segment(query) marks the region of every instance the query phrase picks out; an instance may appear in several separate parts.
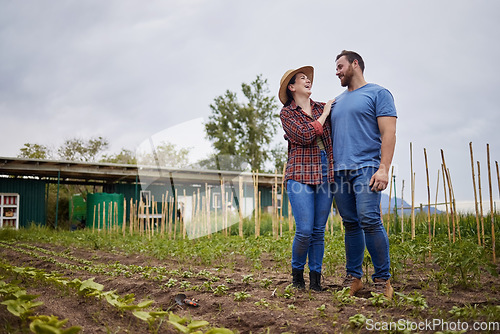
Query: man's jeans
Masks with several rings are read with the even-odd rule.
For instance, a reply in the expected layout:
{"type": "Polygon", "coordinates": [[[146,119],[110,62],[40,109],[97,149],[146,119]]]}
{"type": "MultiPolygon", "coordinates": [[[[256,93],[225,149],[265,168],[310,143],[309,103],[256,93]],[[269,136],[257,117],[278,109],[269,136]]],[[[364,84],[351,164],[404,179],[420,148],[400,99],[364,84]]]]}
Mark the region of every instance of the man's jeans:
{"type": "Polygon", "coordinates": [[[370,179],[378,169],[370,166],[356,170],[345,170],[335,172],[335,198],[337,206],[342,217],[345,228],[346,273],[358,278],[361,278],[363,274],[362,266],[364,257],[365,245],[370,255],[374,268],[372,279],[378,278],[385,279],[390,278],[390,272],[389,241],[381,220],[380,209],[380,205],[381,193],[372,191],[369,185],[370,179]]]}
{"type": "Polygon", "coordinates": [[[327,182],[328,163],[325,150],[321,152],[323,183],[318,185],[310,185],[304,184],[291,180],[287,180],[287,192],[291,204],[296,226],[296,230],[292,248],[292,268],[295,269],[303,270],[308,257],[308,265],[310,270],[321,273],[324,251],[324,235],[326,223],[331,209],[333,198],[333,184],[327,182]]]}

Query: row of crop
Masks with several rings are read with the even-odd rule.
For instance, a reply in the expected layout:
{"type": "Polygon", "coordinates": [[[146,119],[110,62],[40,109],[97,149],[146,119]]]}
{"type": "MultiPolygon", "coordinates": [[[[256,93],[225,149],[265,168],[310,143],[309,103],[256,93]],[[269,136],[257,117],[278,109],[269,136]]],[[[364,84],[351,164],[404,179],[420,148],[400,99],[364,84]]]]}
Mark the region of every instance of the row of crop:
{"type": "MultiPolygon", "coordinates": [[[[168,323],[182,333],[203,333],[198,329],[209,326],[208,321],[198,320],[192,321],[186,318],[182,318],[171,312],[160,310],[146,310],[155,302],[152,300],[145,300],[135,304],[134,294],[129,294],[123,297],[117,294],[113,290],[109,291],[104,291],[104,286],[94,281],[94,277],[83,281],[77,278],[69,280],[55,273],[47,273],[40,269],[25,267],[12,266],[5,263],[0,263],[0,268],[5,272],[9,272],[17,276],[23,276],[64,288],[72,289],[78,293],[78,295],[85,297],[94,297],[99,300],[104,300],[109,304],[121,312],[131,311],[134,316],[146,322],[152,332],[157,332],[159,328],[158,321],[168,316],[168,323]]],[[[12,288],[8,289],[0,289],[0,294],[4,295],[4,299],[9,298],[5,296],[19,296],[15,301],[12,297],[1,304],[5,304],[10,312],[21,317],[25,317],[33,312],[33,308],[42,304],[30,302],[38,296],[27,295],[24,290],[18,288],[17,293],[12,288]],[[14,291],[14,293],[1,293],[4,291],[14,291]]],[[[57,318],[52,316],[48,317],[32,317],[35,322],[30,324],[30,328],[47,328],[49,322],[52,325],[57,318]],[[41,324],[45,319],[47,323],[41,324]]],[[[64,320],[56,323],[59,328],[53,333],[70,334],[77,333],[81,328],[76,326],[63,330],[59,329],[68,321],[64,320]]],[[[234,333],[230,330],[225,328],[211,328],[204,334],[227,334],[234,333]]],[[[33,331],[36,333],[42,333],[42,331],[33,331]]]]}
{"type": "MultiPolygon", "coordinates": [[[[37,307],[43,305],[43,302],[37,302],[33,301],[39,296],[28,294],[25,289],[21,288],[19,285],[20,281],[15,280],[8,282],[0,279],[0,295],[1,305],[5,305],[8,312],[21,319],[22,322],[27,322],[29,319],[29,328],[34,333],[41,334],[45,333],[64,334],[77,334],[82,328],[78,326],[73,326],[68,328],[64,328],[69,319],[59,320],[57,316],[49,315],[32,315],[37,307]]],[[[12,268],[2,263],[2,269],[6,269],[14,271],[20,271],[20,268],[12,268]]]]}

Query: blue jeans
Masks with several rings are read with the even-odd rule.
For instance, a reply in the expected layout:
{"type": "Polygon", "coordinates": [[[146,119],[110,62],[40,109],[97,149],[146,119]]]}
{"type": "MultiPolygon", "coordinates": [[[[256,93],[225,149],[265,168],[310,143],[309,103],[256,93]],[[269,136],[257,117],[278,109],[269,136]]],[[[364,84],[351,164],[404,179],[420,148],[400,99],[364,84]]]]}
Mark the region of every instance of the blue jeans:
{"type": "Polygon", "coordinates": [[[325,151],[321,151],[322,171],[323,183],[316,185],[310,185],[301,183],[291,180],[287,180],[287,191],[294,217],[296,226],[296,230],[292,248],[292,268],[295,269],[303,270],[308,257],[308,264],[310,271],[321,273],[324,251],[324,235],[326,223],[330,212],[333,200],[333,185],[327,182],[328,163],[325,151]]]}
{"type": "Polygon", "coordinates": [[[361,278],[363,274],[362,266],[366,247],[370,255],[374,268],[374,273],[372,279],[378,278],[385,279],[390,279],[390,268],[389,241],[381,220],[380,209],[380,205],[381,193],[372,191],[369,185],[369,181],[378,168],[366,167],[356,170],[345,170],[335,172],[335,200],[345,228],[346,273],[358,278],[361,278]]]}

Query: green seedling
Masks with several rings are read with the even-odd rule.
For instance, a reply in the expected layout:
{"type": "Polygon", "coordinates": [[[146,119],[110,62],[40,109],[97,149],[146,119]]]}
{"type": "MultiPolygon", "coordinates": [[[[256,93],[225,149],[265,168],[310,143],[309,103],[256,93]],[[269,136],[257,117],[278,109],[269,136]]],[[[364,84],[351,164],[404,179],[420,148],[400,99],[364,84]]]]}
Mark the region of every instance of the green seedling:
{"type": "Polygon", "coordinates": [[[68,328],[63,328],[68,321],[68,319],[60,320],[55,316],[39,315],[41,316],[37,316],[29,317],[31,321],[29,327],[32,332],[38,334],[52,333],[57,334],[75,334],[81,332],[81,327],[77,326],[73,326],[68,328]]]}
{"type": "Polygon", "coordinates": [[[252,296],[250,295],[252,294],[247,293],[243,291],[242,292],[238,292],[234,293],[234,300],[237,301],[242,301],[252,296]]]}

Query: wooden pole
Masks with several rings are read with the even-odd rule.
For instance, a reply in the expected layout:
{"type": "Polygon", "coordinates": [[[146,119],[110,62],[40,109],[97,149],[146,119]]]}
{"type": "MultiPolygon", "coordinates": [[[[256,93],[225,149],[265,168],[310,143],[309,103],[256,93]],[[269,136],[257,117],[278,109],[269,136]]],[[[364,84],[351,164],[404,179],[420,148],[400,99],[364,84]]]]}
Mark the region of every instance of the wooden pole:
{"type": "Polygon", "coordinates": [[[488,174],[489,187],[490,207],[490,214],[491,224],[492,246],[492,251],[493,263],[496,263],[495,239],[495,235],[494,216],[494,208],[493,204],[492,185],[491,172],[490,161],[490,155],[489,144],[487,144],[487,152],[488,174]]]}
{"type": "Polygon", "coordinates": [[[411,240],[415,239],[415,212],[414,197],[415,177],[415,173],[413,172],[413,168],[412,147],[412,142],[410,142],[410,157],[411,177],[410,181],[411,193],[411,240]]]}
{"type": "Polygon", "coordinates": [[[391,218],[391,206],[392,190],[393,174],[394,170],[394,166],[392,166],[391,171],[390,181],[389,188],[390,192],[389,190],[388,209],[388,218],[386,228],[386,232],[389,237],[390,226],[391,218]]]}
{"type": "Polygon", "coordinates": [[[178,228],[179,223],[180,225],[180,214],[178,217],[177,212],[177,210],[181,208],[180,207],[178,201],[178,189],[175,189],[175,193],[174,202],[172,203],[173,207],[174,223],[174,229],[173,236],[175,241],[178,228]]]}
{"type": "Polygon", "coordinates": [[[482,243],[484,247],[485,245],[485,238],[484,219],[483,204],[482,193],[481,176],[480,167],[480,163],[481,162],[477,161],[477,165],[478,169],[477,174],[478,172],[478,186],[479,200],[480,218],[482,233],[482,243]]]}
{"type": "Polygon", "coordinates": [[[183,189],[183,203],[181,215],[182,215],[182,234],[184,240],[186,237],[186,224],[185,213],[187,204],[186,197],[186,189],[183,189]]]}
{"type": "Polygon", "coordinates": [[[402,181],[401,198],[401,242],[404,242],[404,201],[403,197],[404,193],[404,178],[402,181]]]}
{"type": "Polygon", "coordinates": [[[238,203],[239,225],[239,234],[240,238],[243,238],[244,237],[243,232],[243,215],[242,213],[244,196],[243,189],[243,180],[242,176],[239,176],[239,199],[238,203]]]}
{"type": "MultiPolygon", "coordinates": [[[[206,219],[207,225],[206,223],[207,228],[207,232],[208,238],[211,238],[211,231],[212,233],[211,224],[211,210],[210,206],[212,198],[211,189],[212,188],[208,187],[208,184],[205,184],[207,190],[206,191],[207,196],[206,194],[205,202],[206,206],[205,205],[206,211],[206,219]]],[[[215,205],[214,205],[215,207],[217,206],[215,205]]]]}
{"type": "Polygon", "coordinates": [[[456,240],[456,227],[455,212],[453,202],[453,197],[451,181],[449,171],[449,169],[445,169],[448,184],[448,188],[450,201],[450,213],[452,220],[452,240],[454,244],[456,240]]]}
{"type": "Polygon", "coordinates": [[[426,169],[427,192],[428,198],[427,214],[428,226],[429,241],[430,243],[432,239],[431,228],[431,212],[430,214],[431,206],[431,200],[430,183],[429,176],[428,163],[426,149],[424,148],[425,165],[426,169]]]}
{"type": "Polygon", "coordinates": [[[433,237],[435,237],[436,220],[437,216],[437,207],[438,199],[439,181],[440,172],[438,169],[437,178],[436,190],[435,203],[435,211],[433,217],[433,237]]]}
{"type": "Polygon", "coordinates": [[[495,161],[496,166],[497,178],[498,184],[499,196],[500,194],[500,175],[499,170],[498,161],[495,161]]]}
{"type": "Polygon", "coordinates": [[[104,234],[106,234],[106,231],[108,226],[106,218],[107,218],[106,213],[106,202],[103,202],[103,226],[102,224],[103,228],[102,229],[104,234]]]}
{"type": "Polygon", "coordinates": [[[93,226],[92,233],[96,232],[95,231],[95,227],[96,215],[95,217],[96,211],[96,207],[94,204],[93,210],[94,208],[93,213],[93,226]]]}
{"type": "Polygon", "coordinates": [[[473,151],[472,142],[469,142],[470,153],[471,163],[472,178],[474,195],[475,205],[475,209],[476,219],[477,229],[478,245],[481,245],[481,239],[480,224],[479,217],[478,202],[476,185],[475,178],[474,164],[473,151]]]}
{"type": "Polygon", "coordinates": [[[455,221],[456,231],[458,232],[458,236],[460,240],[461,239],[460,222],[460,218],[456,205],[456,201],[454,193],[453,183],[451,178],[451,174],[448,169],[448,173],[450,181],[450,187],[451,191],[453,208],[455,215],[455,221]]]}
{"type": "Polygon", "coordinates": [[[258,170],[254,171],[252,175],[253,179],[254,193],[254,210],[255,230],[255,236],[256,238],[260,236],[259,212],[259,200],[258,181],[258,170]]]}
{"type": "MultiPolygon", "coordinates": [[[[444,152],[441,148],[442,165],[443,165],[445,180],[447,181],[449,193],[450,203],[450,212],[452,220],[453,225],[453,244],[455,241],[455,220],[453,210],[450,181],[448,170],[446,166],[444,155],[444,152]]],[[[448,224],[449,226],[449,221],[448,224]]]]}

